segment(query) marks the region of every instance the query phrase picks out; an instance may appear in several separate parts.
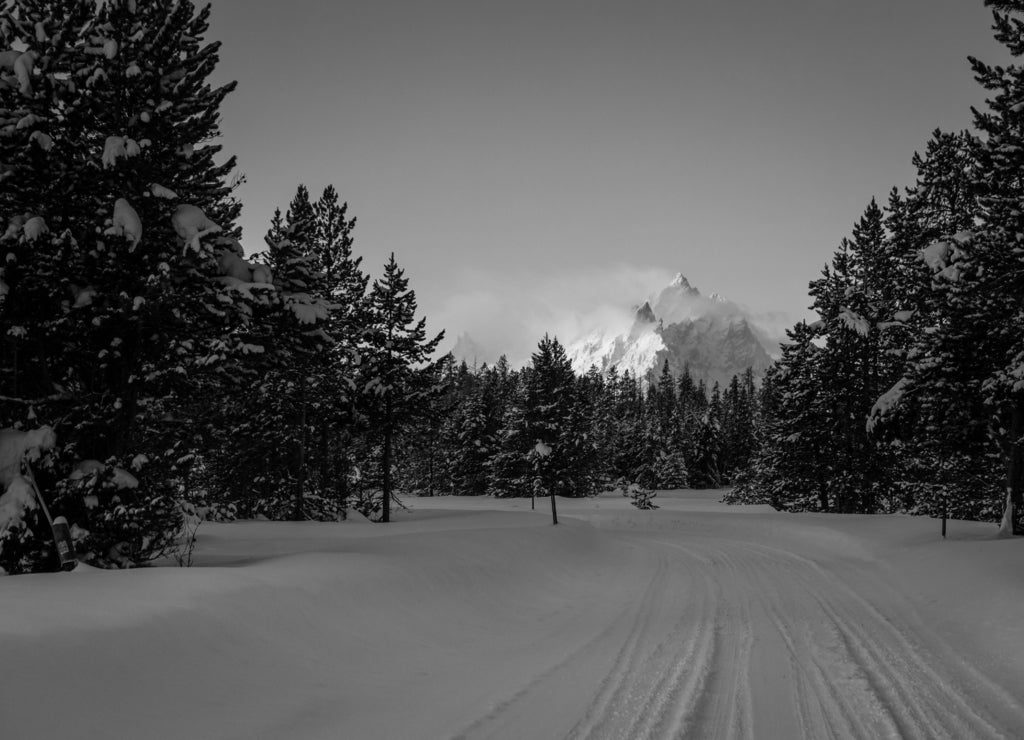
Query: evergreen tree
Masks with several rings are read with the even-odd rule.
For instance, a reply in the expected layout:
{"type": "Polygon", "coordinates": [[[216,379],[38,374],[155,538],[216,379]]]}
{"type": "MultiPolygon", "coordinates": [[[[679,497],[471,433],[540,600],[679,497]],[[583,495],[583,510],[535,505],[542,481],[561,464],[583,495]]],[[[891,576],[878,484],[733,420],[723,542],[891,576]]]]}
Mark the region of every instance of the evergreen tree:
{"type": "Polygon", "coordinates": [[[452,454],[450,473],[452,482],[452,492],[457,495],[482,495],[488,492],[488,468],[487,463],[493,453],[493,439],[490,429],[489,408],[482,384],[478,385],[452,415],[456,431],[454,448],[452,454]]]}
{"type": "Polygon", "coordinates": [[[558,340],[545,335],[538,345],[537,351],[533,353],[530,371],[525,380],[527,434],[537,449],[550,448],[550,455],[533,454],[534,476],[539,490],[553,497],[557,494],[572,495],[570,486],[572,462],[571,448],[575,442],[576,430],[570,429],[570,418],[574,401],[574,375],[570,362],[558,340]]]}
{"type": "Polygon", "coordinates": [[[497,435],[495,454],[489,459],[489,488],[497,497],[527,496],[531,494],[532,484],[529,457],[536,443],[531,440],[527,419],[527,406],[525,386],[521,383],[517,383],[505,408],[497,435]]]}
{"type": "Polygon", "coordinates": [[[20,49],[18,85],[0,84],[0,161],[3,167],[0,210],[10,218],[0,239],[7,258],[0,274],[0,425],[61,421],[55,473],[60,481],[78,461],[95,460],[136,470],[140,485],[120,494],[122,507],[105,495],[100,507],[85,507],[83,491],[110,474],[100,471],[76,485],[63,484],[56,508],[86,533],[80,545],[97,564],[129,564],[155,556],[169,544],[180,519],[177,489],[198,457],[205,420],[195,399],[221,385],[229,363],[244,347],[234,330],[245,321],[246,299],[225,286],[216,237],[229,241],[238,207],[227,179],[235,160],[216,164],[219,106],[234,84],[212,89],[207,81],[217,62],[219,44],[204,44],[209,8],[197,12],[189,1],[138,3],[119,0],[104,3],[53,1],[7,3],[0,10],[0,49],[20,49]]]}
{"type": "MultiPolygon", "coordinates": [[[[1001,533],[1022,532],[1021,512],[1024,489],[1024,389],[1019,386],[1024,346],[1016,329],[1020,322],[1024,280],[1019,255],[1024,222],[1019,206],[1023,194],[1019,175],[1024,141],[1024,114],[1017,105],[1024,91],[1024,66],[992,66],[971,58],[975,76],[990,95],[987,111],[975,111],[975,123],[985,140],[940,138],[929,152],[930,170],[922,166],[921,201],[921,235],[932,241],[919,252],[928,272],[927,315],[907,357],[907,372],[879,401],[874,420],[881,423],[892,417],[920,415],[924,434],[933,439],[932,450],[958,449],[961,461],[967,449],[977,471],[987,468],[981,452],[987,438],[1003,461],[1004,501],[1001,533]]],[[[1024,10],[1020,2],[988,1],[994,12],[996,37],[1016,58],[1024,51],[1024,29],[1019,16],[1024,10]]],[[[948,465],[944,473],[956,473],[948,465]]]]}
{"type": "Polygon", "coordinates": [[[430,340],[426,336],[426,318],[415,319],[417,306],[415,292],[408,288],[408,281],[392,254],[385,266],[382,278],[374,281],[369,297],[370,327],[368,334],[369,356],[366,363],[367,372],[363,389],[375,402],[371,410],[371,423],[381,442],[380,454],[383,522],[390,521],[392,486],[392,454],[395,439],[409,420],[424,412],[427,399],[439,390],[434,378],[433,367],[426,364],[445,333],[440,333],[430,340]]]}
{"type": "Polygon", "coordinates": [[[832,428],[826,388],[821,385],[820,365],[824,351],[816,342],[819,336],[817,328],[802,322],[787,332],[789,342],[783,345],[781,358],[767,373],[762,390],[761,408],[763,417],[760,443],[750,466],[726,500],[731,502],[768,504],[779,510],[801,511],[808,510],[829,511],[831,507],[828,484],[831,473],[829,462],[823,461],[821,451],[830,449],[832,428]]]}

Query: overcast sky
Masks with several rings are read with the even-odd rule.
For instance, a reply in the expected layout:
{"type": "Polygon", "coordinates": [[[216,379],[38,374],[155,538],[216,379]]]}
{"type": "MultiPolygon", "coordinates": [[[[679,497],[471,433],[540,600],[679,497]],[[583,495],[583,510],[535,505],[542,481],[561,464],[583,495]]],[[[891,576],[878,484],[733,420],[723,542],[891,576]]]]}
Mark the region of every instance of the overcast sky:
{"type": "Polygon", "coordinates": [[[258,249],[274,206],[287,204],[300,181],[315,195],[332,182],[357,218],[356,249],[375,276],[392,250],[405,268],[432,329],[447,328],[451,341],[465,329],[488,348],[520,353],[547,330],[569,333],[609,306],[629,306],[682,271],[702,292],[718,292],[761,313],[783,314],[788,322],[806,315],[806,288],[873,195],[883,201],[891,185],[912,185],[911,157],[936,126],[954,130],[971,125],[970,106],[984,103],[965,57],[1001,58],[982,0],[678,0],[661,2],[521,0],[515,2],[392,0],[214,0],[210,38],[224,41],[217,81],[239,80],[223,109],[224,144],[249,179],[240,191],[247,250],[258,249]]]}

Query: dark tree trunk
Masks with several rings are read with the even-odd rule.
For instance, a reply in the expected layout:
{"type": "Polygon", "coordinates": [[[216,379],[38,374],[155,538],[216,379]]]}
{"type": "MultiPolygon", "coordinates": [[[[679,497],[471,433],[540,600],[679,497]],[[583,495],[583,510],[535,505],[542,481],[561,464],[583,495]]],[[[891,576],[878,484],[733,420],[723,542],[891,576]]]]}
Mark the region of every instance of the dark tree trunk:
{"type": "Polygon", "coordinates": [[[824,483],[819,484],[818,492],[819,502],[821,506],[821,511],[826,512],[830,511],[827,490],[824,483]]]}
{"type": "Polygon", "coordinates": [[[390,397],[386,402],[384,426],[383,430],[382,479],[382,510],[381,521],[385,523],[390,522],[391,480],[390,475],[392,447],[392,407],[390,397]]]}
{"type": "Polygon", "coordinates": [[[327,422],[323,421],[320,426],[319,452],[320,458],[320,479],[319,490],[322,495],[326,495],[330,488],[328,482],[330,478],[330,436],[327,422]]]}
{"type": "Polygon", "coordinates": [[[293,521],[301,521],[305,518],[304,511],[304,499],[306,480],[307,417],[307,412],[305,400],[305,388],[303,384],[300,389],[298,420],[299,426],[295,455],[296,485],[295,490],[292,517],[293,521]]]}

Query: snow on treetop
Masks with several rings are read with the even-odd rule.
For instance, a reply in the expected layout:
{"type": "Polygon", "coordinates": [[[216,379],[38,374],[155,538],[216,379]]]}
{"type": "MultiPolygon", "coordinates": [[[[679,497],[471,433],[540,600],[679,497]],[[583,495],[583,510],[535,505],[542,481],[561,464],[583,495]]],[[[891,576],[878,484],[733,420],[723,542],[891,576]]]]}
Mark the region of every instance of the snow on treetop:
{"type": "Polygon", "coordinates": [[[941,270],[948,264],[948,261],[953,252],[953,247],[949,242],[943,241],[937,241],[920,250],[919,254],[922,261],[934,272],[941,270]]]}
{"type": "Polygon", "coordinates": [[[968,231],[962,231],[944,240],[939,240],[920,250],[918,254],[920,259],[934,272],[946,269],[952,262],[962,258],[964,253],[960,246],[970,240],[974,235],[968,231]]]}
{"type": "Polygon", "coordinates": [[[872,432],[877,425],[885,420],[899,404],[905,394],[907,388],[908,382],[906,378],[901,378],[877,400],[871,409],[867,423],[867,432],[872,432]]]}
{"type": "Polygon", "coordinates": [[[53,145],[53,140],[49,135],[39,131],[33,131],[30,136],[30,140],[35,143],[38,147],[44,151],[48,151],[52,149],[53,145]]]}
{"type": "Polygon", "coordinates": [[[141,240],[142,230],[141,220],[134,208],[123,198],[119,198],[115,203],[111,227],[106,230],[106,234],[122,236],[132,244],[132,249],[141,240]]]}
{"type": "Polygon", "coordinates": [[[199,207],[189,204],[182,204],[177,208],[172,216],[172,225],[179,237],[184,241],[187,248],[199,249],[199,240],[206,235],[221,232],[221,227],[209,219],[199,207]]]}
{"type": "Polygon", "coordinates": [[[129,472],[120,467],[108,466],[98,460],[87,459],[79,462],[68,477],[69,480],[77,481],[92,477],[102,473],[109,469],[112,471],[111,482],[117,489],[135,489],[138,485],[138,479],[129,472]]]}
{"type": "Polygon", "coordinates": [[[105,465],[100,461],[92,459],[86,459],[78,462],[68,477],[69,480],[77,481],[96,474],[104,469],[105,465]]]}
{"type": "Polygon", "coordinates": [[[152,183],[150,186],[150,192],[153,197],[168,199],[177,199],[178,195],[173,191],[157,183],[152,183]]]}
{"type": "Polygon", "coordinates": [[[870,325],[867,320],[847,307],[843,307],[838,317],[841,322],[849,329],[862,336],[868,336],[870,329],[870,325]]]}
{"type": "Polygon", "coordinates": [[[31,242],[36,240],[44,234],[49,233],[49,229],[44,219],[40,216],[35,216],[26,220],[22,228],[25,241],[31,242]]]}
{"type": "Polygon", "coordinates": [[[296,293],[286,296],[285,302],[300,324],[312,324],[328,319],[329,305],[322,301],[317,300],[305,293],[296,293]]]}
{"type": "Polygon", "coordinates": [[[19,92],[26,97],[31,97],[33,93],[31,78],[37,56],[35,52],[27,51],[18,54],[20,55],[13,61],[13,71],[19,84],[19,92]]]}
{"type": "Polygon", "coordinates": [[[116,166],[118,159],[136,156],[141,152],[139,144],[134,140],[130,138],[122,136],[108,136],[105,141],[104,150],[102,156],[102,163],[104,168],[112,168],[116,166]]]}
{"type": "Polygon", "coordinates": [[[0,240],[4,239],[17,238],[23,227],[30,216],[29,214],[16,214],[9,219],[7,228],[2,236],[0,236],[0,240]]]}
{"type": "Polygon", "coordinates": [[[33,488],[27,479],[19,475],[11,480],[0,497],[0,533],[20,525],[26,511],[34,510],[38,506],[33,488]]]}

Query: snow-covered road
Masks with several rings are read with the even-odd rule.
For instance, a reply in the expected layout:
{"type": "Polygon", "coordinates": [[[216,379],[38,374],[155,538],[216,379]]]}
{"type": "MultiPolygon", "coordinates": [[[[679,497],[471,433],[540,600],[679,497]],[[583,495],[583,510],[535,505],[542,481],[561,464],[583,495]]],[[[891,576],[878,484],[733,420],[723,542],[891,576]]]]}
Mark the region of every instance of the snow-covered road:
{"type": "Polygon", "coordinates": [[[721,506],[714,494],[683,492],[659,497],[660,510],[639,513],[620,497],[560,502],[564,523],[553,528],[545,511],[529,512],[529,500],[457,499],[419,500],[391,526],[247,523],[203,526],[199,568],[0,579],[0,710],[4,738],[49,738],[70,724],[76,737],[387,738],[956,738],[1019,737],[1024,720],[1024,563],[1020,542],[994,540],[992,526],[954,522],[950,541],[938,539],[936,522],[909,518],[779,514],[758,508],[721,506]]]}
{"type": "MultiPolygon", "coordinates": [[[[1019,737],[1024,713],[1019,680],[1005,685],[984,671],[990,661],[937,633],[924,606],[911,600],[887,567],[866,549],[871,544],[841,532],[844,521],[765,514],[769,521],[718,514],[712,506],[693,508],[670,501],[671,510],[648,513],[575,512],[580,517],[642,550],[648,558],[642,595],[618,612],[607,612],[608,630],[598,640],[619,649],[596,674],[591,667],[596,644],[581,641],[579,651],[553,669],[530,677],[530,688],[484,715],[463,734],[468,737],[516,737],[516,729],[531,725],[531,715],[557,712],[537,708],[546,701],[559,704],[560,685],[583,682],[592,687],[591,696],[567,733],[567,737],[828,738],[960,738],[1019,737]],[[817,530],[820,524],[836,524],[840,531],[817,530]]],[[[1020,678],[1019,645],[1003,656],[1020,678]]],[[[1017,609],[1007,619],[1020,618],[1024,593],[1018,592],[1017,609]]]]}

